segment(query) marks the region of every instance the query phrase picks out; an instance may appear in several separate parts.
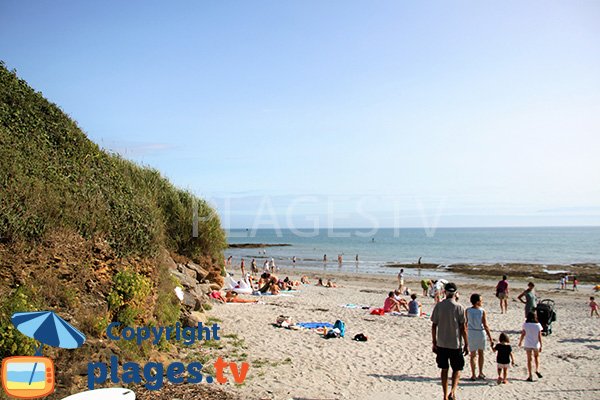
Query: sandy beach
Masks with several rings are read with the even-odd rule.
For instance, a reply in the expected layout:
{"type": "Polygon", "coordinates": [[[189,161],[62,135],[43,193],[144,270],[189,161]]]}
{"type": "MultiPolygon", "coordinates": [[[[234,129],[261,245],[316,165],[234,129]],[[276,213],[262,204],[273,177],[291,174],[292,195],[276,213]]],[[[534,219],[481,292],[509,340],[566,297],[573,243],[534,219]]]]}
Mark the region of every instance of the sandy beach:
{"type": "MultiPolygon", "coordinates": [[[[299,291],[288,296],[261,297],[261,304],[217,304],[211,313],[222,320],[223,333],[234,333],[244,339],[245,351],[251,366],[247,381],[240,387],[226,385],[226,389],[250,399],[387,399],[442,398],[439,374],[431,348],[431,323],[428,318],[412,318],[404,316],[376,316],[361,308],[347,308],[340,306],[348,303],[381,307],[387,293],[397,285],[396,277],[333,273],[321,274],[306,271],[312,284],[302,286],[299,291]],[[346,324],[346,338],[325,339],[312,330],[288,330],[271,326],[280,314],[290,316],[294,322],[332,322],[341,318],[346,324]],[[329,288],[315,286],[317,276],[334,278],[339,287],[329,288]],[[368,336],[368,342],[358,342],[351,340],[357,332],[368,336]]],[[[457,396],[458,399],[600,399],[600,374],[598,370],[600,351],[600,318],[589,318],[588,298],[592,293],[592,285],[582,285],[578,292],[558,291],[555,283],[539,282],[536,287],[539,299],[555,299],[558,319],[553,325],[554,333],[545,338],[541,357],[541,371],[543,378],[532,383],[526,381],[526,351],[517,347],[521,327],[524,321],[522,305],[515,298],[526,286],[525,280],[512,280],[508,314],[502,315],[494,294],[495,280],[481,280],[458,276],[452,280],[458,284],[461,303],[467,308],[470,293],[481,293],[493,337],[496,341],[501,331],[509,334],[517,365],[509,370],[509,384],[496,385],[496,358],[490,348],[486,350],[485,369],[486,381],[469,381],[470,371],[467,361],[457,396]]],[[[424,312],[430,314],[434,304],[433,299],[422,297],[419,281],[408,279],[407,286],[418,293],[424,312]]],[[[280,277],[288,276],[298,279],[303,271],[289,269],[279,272],[280,277]]]]}

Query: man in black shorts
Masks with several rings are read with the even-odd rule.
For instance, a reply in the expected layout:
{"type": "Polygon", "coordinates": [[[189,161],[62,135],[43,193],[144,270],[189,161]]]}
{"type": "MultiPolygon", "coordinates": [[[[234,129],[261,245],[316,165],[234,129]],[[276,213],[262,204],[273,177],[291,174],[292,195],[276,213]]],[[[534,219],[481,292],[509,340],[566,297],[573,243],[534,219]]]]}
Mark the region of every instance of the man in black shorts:
{"type": "Polygon", "coordinates": [[[436,360],[438,366],[441,370],[441,376],[444,400],[455,400],[460,376],[460,372],[463,368],[465,363],[464,356],[468,354],[468,339],[465,324],[465,311],[463,306],[457,303],[457,286],[453,283],[445,284],[446,299],[436,305],[431,315],[432,325],[432,332],[433,352],[437,354],[436,360]],[[450,393],[448,395],[448,369],[452,366],[452,385],[450,393]]]}

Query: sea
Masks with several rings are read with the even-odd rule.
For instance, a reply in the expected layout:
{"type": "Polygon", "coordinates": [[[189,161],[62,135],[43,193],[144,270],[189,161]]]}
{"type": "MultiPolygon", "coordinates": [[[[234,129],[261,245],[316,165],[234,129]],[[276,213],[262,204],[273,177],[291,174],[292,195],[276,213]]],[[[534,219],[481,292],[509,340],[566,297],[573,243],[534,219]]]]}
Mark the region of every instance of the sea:
{"type": "Polygon", "coordinates": [[[346,272],[396,274],[398,269],[388,267],[390,263],[416,263],[420,257],[422,263],[449,265],[455,263],[490,264],[499,263],[524,263],[549,264],[600,263],[600,227],[503,227],[499,228],[438,228],[434,230],[421,228],[383,229],[374,230],[366,228],[305,230],[273,229],[234,229],[227,231],[229,244],[251,243],[256,244],[286,244],[290,246],[257,248],[231,248],[226,251],[226,256],[232,256],[234,267],[244,258],[248,266],[253,257],[261,269],[265,260],[273,258],[278,266],[320,270],[328,269],[346,272]],[[342,264],[338,263],[338,255],[342,256],[342,264]],[[322,261],[326,254],[327,262],[322,261]]]}

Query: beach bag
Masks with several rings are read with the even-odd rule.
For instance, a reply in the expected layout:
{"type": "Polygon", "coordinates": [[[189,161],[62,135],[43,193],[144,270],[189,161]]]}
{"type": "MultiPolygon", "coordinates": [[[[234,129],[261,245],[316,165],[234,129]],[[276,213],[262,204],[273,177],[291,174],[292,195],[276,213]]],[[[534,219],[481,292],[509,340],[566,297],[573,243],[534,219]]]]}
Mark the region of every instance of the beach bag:
{"type": "Polygon", "coordinates": [[[339,335],[340,337],[344,337],[345,335],[345,324],[343,321],[339,320],[337,320],[334,324],[333,329],[339,329],[339,335]]]}
{"type": "Polygon", "coordinates": [[[358,341],[359,341],[363,342],[368,340],[368,337],[363,334],[364,333],[359,333],[358,335],[357,333],[353,339],[353,340],[358,341]]]}

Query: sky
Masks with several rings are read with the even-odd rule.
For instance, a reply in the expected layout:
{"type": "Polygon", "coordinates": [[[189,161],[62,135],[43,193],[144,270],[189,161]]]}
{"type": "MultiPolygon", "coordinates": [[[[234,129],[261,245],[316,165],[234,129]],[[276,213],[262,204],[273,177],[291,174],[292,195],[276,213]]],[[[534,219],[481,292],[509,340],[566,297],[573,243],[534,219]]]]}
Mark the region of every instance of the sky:
{"type": "Polygon", "coordinates": [[[419,226],[425,223],[443,226],[501,226],[600,225],[600,1],[517,1],[487,2],[463,1],[177,1],[104,1],[100,2],[0,0],[0,60],[72,117],[95,143],[135,161],[158,169],[175,184],[205,198],[217,207],[226,227],[268,227],[270,221],[312,227],[316,218],[322,226],[419,226]]]}

